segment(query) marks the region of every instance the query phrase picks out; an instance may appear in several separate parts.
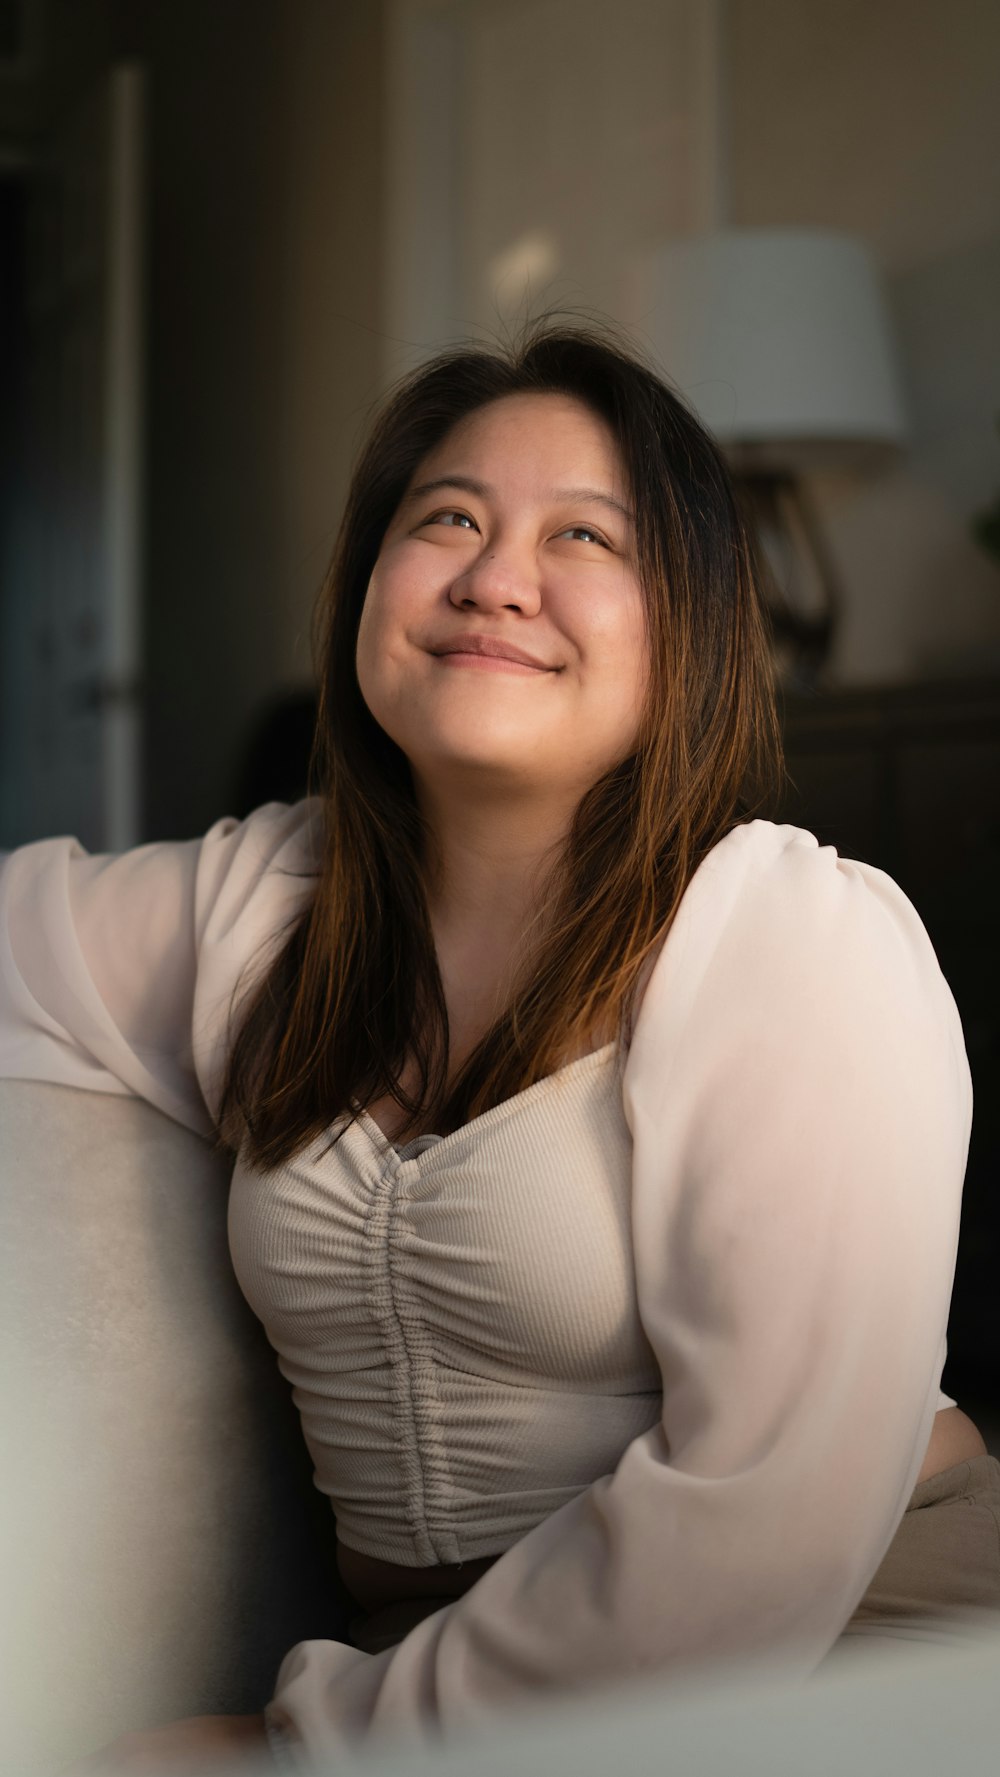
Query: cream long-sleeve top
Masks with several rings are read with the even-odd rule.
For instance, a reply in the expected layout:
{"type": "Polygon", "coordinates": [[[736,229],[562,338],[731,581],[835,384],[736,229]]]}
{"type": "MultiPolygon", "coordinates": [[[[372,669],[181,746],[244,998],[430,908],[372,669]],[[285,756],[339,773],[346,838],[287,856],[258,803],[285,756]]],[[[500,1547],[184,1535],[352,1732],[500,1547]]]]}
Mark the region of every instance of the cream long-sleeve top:
{"type": "MultiPolygon", "coordinates": [[[[654,1672],[670,1675],[773,1653],[793,1675],[813,1672],[846,1624],[902,1520],[939,1407],[952,1404],[940,1387],[972,1113],[971,1080],[958,1011],[918,913],[893,879],[790,826],[756,820],[732,830],[703,860],[645,977],[628,1048],[566,1069],[576,1089],[548,1094],[546,1081],[434,1146],[425,1138],[399,1154],[364,1117],[322,1158],[322,1143],[276,1176],[234,1172],[236,1266],[296,1389],[320,1484],[344,1510],[347,1541],[422,1566],[487,1546],[504,1552],[471,1588],[379,1655],[326,1639],[301,1643],[284,1658],[267,1715],[272,1745],[293,1767],[378,1737],[436,1738],[508,1715],[528,1699],[654,1672]],[[521,1518],[489,1497],[511,1471],[508,1446],[489,1433],[499,1380],[480,1363],[484,1330],[523,1366],[506,1393],[530,1379],[534,1335],[549,1367],[521,1420],[559,1410],[516,1475],[521,1518]],[[567,1264],[586,1261],[591,1292],[605,1251],[604,1332],[557,1390],[550,1371],[553,1340],[588,1313],[567,1286],[567,1264]],[[509,1270],[460,1266],[451,1279],[448,1357],[427,1327],[430,1297],[441,1298],[453,1250],[476,1259],[477,1215],[506,1204],[509,1270]],[[531,1143],[559,1142],[591,1158],[580,1188],[580,1244],[552,1242],[547,1177],[573,1211],[571,1170],[531,1166],[531,1143]],[[480,1512],[470,1484],[443,1540],[452,1439],[475,1466],[477,1414],[483,1452],[480,1512]],[[476,1133],[496,1133],[498,1119],[523,1145],[516,1179],[475,1171],[476,1133]],[[412,1468],[423,1449],[437,1464],[437,1495],[412,1468]],[[373,1463],[369,1492],[356,1446],[367,1422],[373,1463]],[[364,1321],[364,1277],[382,1280],[382,1296],[364,1321]],[[350,1240],[364,1238],[369,1270],[352,1269],[350,1240]],[[366,1416],[364,1374],[383,1335],[366,1416]],[[433,1381],[439,1360],[448,1366],[451,1396],[433,1381]]],[[[218,1107],[232,990],[258,973],[313,891],[322,807],[314,801],[218,822],[203,839],[90,857],[69,837],[22,847],[0,863],[0,1074],[143,1097],[187,1127],[208,1134],[218,1107]]]]}

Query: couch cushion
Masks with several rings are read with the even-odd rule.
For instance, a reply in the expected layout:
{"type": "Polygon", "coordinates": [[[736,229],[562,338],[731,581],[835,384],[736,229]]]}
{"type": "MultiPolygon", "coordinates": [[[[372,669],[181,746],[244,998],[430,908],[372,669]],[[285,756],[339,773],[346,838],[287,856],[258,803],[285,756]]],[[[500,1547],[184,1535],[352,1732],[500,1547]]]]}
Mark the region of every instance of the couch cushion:
{"type": "Polygon", "coordinates": [[[350,1609],[332,1568],[335,1526],[327,1504],[315,1491],[295,1412],[272,1351],[234,1283],[226,1242],[227,1167],[196,1137],[139,1100],[35,1083],[4,1081],[0,1083],[0,1388],[4,1411],[2,1517],[4,1590],[5,1756],[25,1774],[99,1745],[126,1729],[193,1713],[255,1710],[264,1706],[281,1656],[294,1641],[314,1635],[342,1636],[350,1609]]]}

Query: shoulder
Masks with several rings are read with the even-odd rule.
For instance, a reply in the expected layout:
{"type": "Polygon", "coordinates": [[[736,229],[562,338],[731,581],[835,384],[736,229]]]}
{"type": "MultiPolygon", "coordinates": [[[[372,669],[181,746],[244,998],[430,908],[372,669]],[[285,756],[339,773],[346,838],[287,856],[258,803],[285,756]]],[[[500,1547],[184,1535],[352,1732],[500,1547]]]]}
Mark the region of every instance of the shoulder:
{"type": "Polygon", "coordinates": [[[842,857],[805,828],[756,819],[734,829],[709,852],[693,876],[648,979],[635,1034],[638,1042],[643,1022],[664,1040],[668,1030],[678,1035],[696,1009],[708,1005],[730,1030],[750,1034],[762,1022],[786,1021],[804,1029],[814,1020],[857,1022],[890,1008],[897,1019],[910,1015],[944,1020],[957,1040],[962,1042],[958,1013],[921,917],[900,886],[877,866],[842,857]]]}
{"type": "Polygon", "coordinates": [[[323,805],[321,797],[313,797],[291,804],[271,802],[256,809],[243,819],[226,816],[217,821],[205,834],[202,844],[207,850],[223,850],[232,863],[239,861],[242,868],[260,872],[271,868],[296,867],[318,869],[323,825],[323,805]]]}
{"type": "Polygon", "coordinates": [[[876,866],[840,855],[832,844],[821,844],[814,834],[800,827],[758,819],[734,829],[703,859],[684,896],[674,929],[688,930],[712,946],[725,943],[731,927],[743,938],[755,933],[762,942],[771,936],[794,948],[823,936],[830,945],[858,943],[867,932],[889,944],[904,942],[916,948],[926,961],[934,958],[930,939],[915,907],[892,877],[876,866]]]}
{"type": "Polygon", "coordinates": [[[197,877],[196,918],[203,938],[217,941],[241,922],[267,923],[304,904],[315,885],[321,862],[323,835],[323,806],[320,798],[310,798],[292,805],[268,803],[241,820],[226,817],[216,822],[201,841],[197,877]]]}
{"type": "Polygon", "coordinates": [[[195,922],[199,972],[199,1000],[214,1007],[228,998],[238,981],[247,989],[276,956],[283,940],[314,896],[323,845],[323,805],[319,798],[311,798],[293,805],[268,803],[241,821],[224,817],[211,828],[200,843],[195,886],[195,922]]]}
{"type": "Polygon", "coordinates": [[[200,841],[195,900],[197,979],[194,1007],[194,1055],[202,1092],[213,1116],[217,1114],[225,1059],[237,1010],[276,959],[285,940],[313,896],[322,854],[323,804],[317,797],[291,805],[268,803],[243,820],[223,818],[200,841]]]}

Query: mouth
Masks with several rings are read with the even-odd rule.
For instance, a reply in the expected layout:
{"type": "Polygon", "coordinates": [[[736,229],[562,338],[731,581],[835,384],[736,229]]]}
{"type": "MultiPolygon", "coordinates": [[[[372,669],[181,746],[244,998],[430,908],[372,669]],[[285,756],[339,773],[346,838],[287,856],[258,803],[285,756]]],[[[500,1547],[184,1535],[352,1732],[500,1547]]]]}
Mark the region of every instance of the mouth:
{"type": "Polygon", "coordinates": [[[439,658],[457,656],[507,660],[537,670],[545,671],[554,670],[546,662],[532,655],[509,639],[478,632],[456,632],[437,647],[433,647],[429,650],[439,658]]]}
{"type": "Polygon", "coordinates": [[[436,656],[442,666],[450,667],[466,667],[480,670],[538,676],[552,670],[539,665],[534,665],[508,657],[453,650],[436,656]]]}

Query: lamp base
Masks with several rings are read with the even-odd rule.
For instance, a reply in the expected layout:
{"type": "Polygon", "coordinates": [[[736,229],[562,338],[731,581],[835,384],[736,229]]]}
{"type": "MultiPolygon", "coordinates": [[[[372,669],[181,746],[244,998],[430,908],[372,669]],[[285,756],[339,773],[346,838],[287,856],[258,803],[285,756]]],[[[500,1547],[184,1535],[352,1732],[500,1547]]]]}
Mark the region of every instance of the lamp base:
{"type": "Polygon", "coordinates": [[[755,544],[765,606],[771,633],[775,680],[780,689],[803,695],[813,694],[827,687],[826,671],[843,601],[837,574],[818,523],[801,484],[792,474],[742,471],[733,473],[737,496],[755,544]]]}

